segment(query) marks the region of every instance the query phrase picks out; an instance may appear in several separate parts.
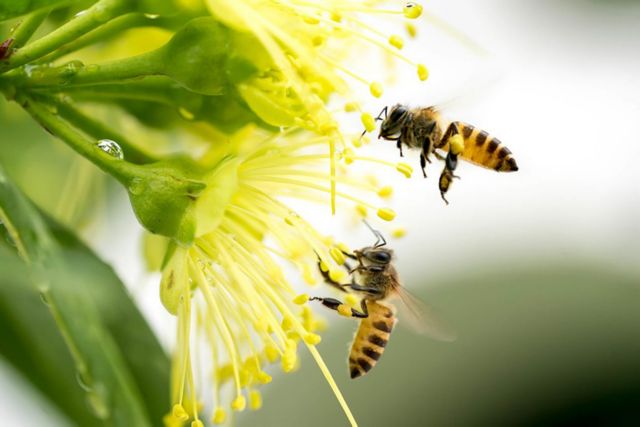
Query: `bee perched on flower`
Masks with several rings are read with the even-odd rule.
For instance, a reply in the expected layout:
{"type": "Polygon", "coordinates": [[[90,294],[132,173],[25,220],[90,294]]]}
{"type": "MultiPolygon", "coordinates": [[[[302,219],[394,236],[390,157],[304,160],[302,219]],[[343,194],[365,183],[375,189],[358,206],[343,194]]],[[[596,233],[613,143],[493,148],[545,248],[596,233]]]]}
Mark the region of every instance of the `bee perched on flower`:
{"type": "Polygon", "coordinates": [[[28,42],[51,10],[33,10],[17,28],[0,59],[0,89],[7,99],[15,101],[43,128],[121,183],[127,192],[135,215],[146,230],[162,239],[162,249],[160,298],[166,310],[177,318],[177,340],[171,356],[170,409],[164,420],[167,425],[203,425],[203,413],[210,412],[212,423],[224,423],[230,410],[258,409],[262,403],[259,386],[272,381],[267,366],[278,361],[286,373],[297,367],[297,348],[303,344],[311,352],[352,424],[356,423],[316,348],[323,324],[308,307],[306,294],[295,290],[296,281],[314,284],[318,260],[333,281],[342,279],[345,245],[325,237],[284,202],[290,198],[326,204],[326,214],[357,210],[363,216],[373,210],[381,220],[392,221],[396,212],[378,202],[391,194],[392,188],[353,176],[349,164],[373,162],[410,177],[411,167],[357,154],[358,138],[350,147],[329,104],[334,97],[343,100],[346,112],[359,111],[362,123],[370,132],[375,119],[355,102],[360,83],[376,98],[382,95],[383,85],[348,68],[341,59],[362,45],[405,62],[416,69],[417,81],[428,78],[427,68],[399,54],[404,39],[396,34],[384,34],[364,18],[382,13],[402,19],[417,19],[423,9],[415,2],[398,3],[387,10],[372,0],[308,1],[209,0],[190,2],[100,0],[86,10],[76,12],[53,32],[28,42]],[[108,60],[98,59],[112,46],[127,46],[108,60]],[[126,54],[138,44],[122,44],[137,37],[147,48],[126,54]],[[196,376],[194,366],[204,360],[205,377],[196,376]],[[288,264],[295,267],[299,275],[285,273],[288,264]]]}

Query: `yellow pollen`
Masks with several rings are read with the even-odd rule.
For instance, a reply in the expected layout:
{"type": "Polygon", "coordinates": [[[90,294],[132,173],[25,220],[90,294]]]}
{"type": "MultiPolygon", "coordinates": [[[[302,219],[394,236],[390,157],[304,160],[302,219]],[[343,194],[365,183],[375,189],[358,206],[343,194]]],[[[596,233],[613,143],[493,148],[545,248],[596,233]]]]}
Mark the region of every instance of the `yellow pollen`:
{"type": "Polygon", "coordinates": [[[337,248],[341,250],[343,253],[347,253],[350,254],[351,252],[350,248],[344,243],[343,242],[339,242],[337,245],[337,248]]]}
{"type": "Polygon", "coordinates": [[[464,141],[461,135],[460,134],[456,134],[449,139],[449,144],[451,152],[455,155],[457,155],[463,152],[464,148],[464,141]]]}
{"type": "Polygon", "coordinates": [[[270,344],[265,347],[264,352],[266,357],[269,362],[273,363],[278,360],[279,356],[280,358],[280,353],[276,347],[270,344]]]}
{"type": "Polygon", "coordinates": [[[342,157],[347,165],[353,163],[355,154],[354,154],[352,150],[348,148],[346,148],[342,153],[342,157]]]}
{"type": "Polygon", "coordinates": [[[355,206],[357,212],[361,217],[366,218],[368,213],[367,208],[364,206],[360,204],[359,204],[355,206]]]}
{"type": "Polygon", "coordinates": [[[333,21],[337,22],[341,22],[342,20],[342,16],[339,12],[335,11],[332,11],[330,16],[333,21]]]}
{"type": "Polygon", "coordinates": [[[317,281],[312,269],[310,265],[304,263],[303,268],[303,278],[306,283],[310,285],[314,285],[317,284],[317,281]]]}
{"type": "MultiPolygon", "coordinates": [[[[293,349],[288,349],[284,352],[281,363],[282,369],[285,372],[289,372],[293,370],[296,364],[297,358],[296,352],[295,348],[293,349]]],[[[289,340],[290,341],[294,343],[296,342],[289,340]]]]}
{"type": "Polygon", "coordinates": [[[318,335],[313,333],[308,333],[304,336],[304,340],[306,344],[312,345],[316,345],[320,343],[322,338],[318,335]]]}
{"type": "Polygon", "coordinates": [[[407,178],[410,178],[413,172],[413,168],[409,165],[405,163],[399,162],[396,166],[396,170],[401,173],[407,178]]]}
{"type": "Polygon", "coordinates": [[[363,138],[358,137],[354,137],[351,142],[352,142],[352,145],[357,148],[361,147],[363,144],[362,140],[363,138]]]}
{"type": "Polygon", "coordinates": [[[244,396],[243,395],[239,395],[236,399],[233,400],[231,404],[231,408],[235,411],[242,411],[245,409],[246,405],[246,400],[244,396]]]}
{"type": "Polygon", "coordinates": [[[417,72],[420,80],[423,81],[427,80],[429,76],[429,72],[427,68],[424,64],[418,64],[417,68],[417,72]]]}
{"type": "Polygon", "coordinates": [[[357,103],[353,102],[349,102],[345,104],[344,109],[345,112],[354,112],[359,110],[359,107],[357,103]]]}
{"type": "Polygon", "coordinates": [[[379,98],[382,96],[383,92],[383,87],[381,83],[377,82],[372,82],[369,87],[370,91],[370,92],[374,97],[379,98]]]}
{"type": "Polygon", "coordinates": [[[397,35],[391,35],[389,38],[389,43],[393,46],[399,50],[403,48],[404,44],[404,42],[401,36],[397,35]]]}
{"type": "Polygon", "coordinates": [[[340,282],[346,278],[347,274],[344,270],[340,269],[330,269],[329,272],[329,277],[335,282],[340,282]]]}
{"type": "Polygon", "coordinates": [[[404,7],[403,9],[403,13],[406,18],[411,19],[415,19],[421,16],[423,9],[422,5],[419,4],[414,2],[407,2],[404,7]]]}
{"type": "Polygon", "coordinates": [[[396,214],[392,209],[388,208],[379,208],[377,212],[378,217],[386,221],[391,221],[395,218],[396,214]]]}
{"type": "Polygon", "coordinates": [[[344,304],[342,304],[338,306],[337,310],[340,315],[347,317],[352,317],[352,311],[350,307],[344,304]]]}
{"type": "Polygon", "coordinates": [[[320,267],[321,271],[325,272],[329,271],[329,266],[324,261],[320,261],[320,267]]]}
{"type": "Polygon", "coordinates": [[[390,186],[385,186],[381,188],[380,188],[377,193],[380,197],[385,198],[386,198],[390,197],[393,193],[393,188],[390,186]]]}
{"type": "Polygon", "coordinates": [[[249,392],[249,396],[250,408],[253,410],[257,410],[261,408],[262,406],[262,398],[260,392],[256,390],[253,390],[249,392]]]}
{"type": "Polygon", "coordinates": [[[410,22],[406,22],[405,24],[405,28],[408,34],[411,38],[415,38],[417,34],[417,30],[416,26],[412,23],[410,22]]]}
{"type": "Polygon", "coordinates": [[[300,294],[293,299],[293,302],[298,305],[301,305],[306,303],[309,299],[309,295],[305,294],[300,294]]]}
{"type": "Polygon", "coordinates": [[[400,238],[405,236],[406,234],[406,229],[403,227],[398,227],[392,230],[392,236],[396,238],[400,238]]]}
{"type": "Polygon", "coordinates": [[[293,322],[291,318],[287,316],[283,318],[281,324],[282,328],[284,331],[288,331],[292,329],[293,327],[293,322]]]}
{"type": "Polygon", "coordinates": [[[182,421],[186,421],[189,419],[189,415],[181,404],[178,403],[174,405],[172,409],[172,416],[182,421]]]}
{"type": "Polygon", "coordinates": [[[259,371],[261,372],[258,372],[257,377],[258,381],[262,384],[267,384],[271,382],[272,381],[272,377],[270,375],[263,371],[259,371]]]}
{"type": "Polygon", "coordinates": [[[342,265],[345,263],[345,257],[341,250],[336,247],[334,247],[329,250],[331,256],[337,264],[342,265]]]}
{"type": "Polygon", "coordinates": [[[347,294],[344,299],[345,303],[346,304],[352,307],[355,307],[359,302],[358,298],[355,295],[351,294],[347,294]]]}
{"type": "Polygon", "coordinates": [[[226,413],[224,409],[222,408],[216,408],[212,417],[212,422],[215,424],[221,424],[225,422],[226,418],[226,413]]]}

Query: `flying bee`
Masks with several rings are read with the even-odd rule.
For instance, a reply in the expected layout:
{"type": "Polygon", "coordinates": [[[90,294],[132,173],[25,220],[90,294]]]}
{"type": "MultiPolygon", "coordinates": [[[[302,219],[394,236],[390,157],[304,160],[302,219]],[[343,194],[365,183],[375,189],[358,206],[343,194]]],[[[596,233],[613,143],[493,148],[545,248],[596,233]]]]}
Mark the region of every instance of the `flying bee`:
{"type": "Polygon", "coordinates": [[[410,323],[417,332],[429,335],[436,339],[447,341],[455,339],[454,335],[438,324],[434,317],[429,315],[426,307],[400,284],[399,276],[394,265],[395,252],[386,246],[386,241],[380,232],[372,228],[365,222],[377,239],[374,245],[355,250],[352,254],[343,252],[345,256],[359,263],[355,267],[345,266],[352,278],[351,283],[341,284],[331,279],[328,271],[323,270],[321,260],[317,261],[319,269],[327,283],[343,292],[355,293],[361,297],[360,310],[351,307],[334,298],[311,297],[311,300],[319,301],[325,306],[338,312],[344,316],[362,319],[351,346],[349,357],[350,378],[354,379],[367,373],[374,367],[384,352],[391,333],[397,321],[395,307],[387,301],[393,297],[398,297],[408,309],[410,323]]]}
{"type": "Polygon", "coordinates": [[[517,163],[510,150],[496,138],[486,132],[468,124],[458,121],[448,123],[434,106],[425,108],[421,107],[411,109],[407,105],[395,104],[390,110],[387,115],[388,107],[384,108],[375,121],[382,121],[378,138],[395,141],[402,157],[403,145],[409,148],[421,149],[420,161],[424,177],[427,177],[425,169],[427,163],[431,163],[430,155],[434,154],[439,160],[444,160],[445,165],[439,179],[439,187],[443,200],[448,204],[445,195],[449,188],[453,179],[459,177],[454,174],[458,161],[458,157],[477,165],[500,172],[513,172],[518,170],[517,163]],[[459,139],[454,137],[460,135],[459,139]]]}

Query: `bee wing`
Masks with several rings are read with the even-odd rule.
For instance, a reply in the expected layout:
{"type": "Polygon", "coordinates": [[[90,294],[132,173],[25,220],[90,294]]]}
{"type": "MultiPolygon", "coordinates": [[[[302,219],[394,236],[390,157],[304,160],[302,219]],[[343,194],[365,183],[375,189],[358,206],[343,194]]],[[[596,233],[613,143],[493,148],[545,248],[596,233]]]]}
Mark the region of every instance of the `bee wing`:
{"type": "Polygon", "coordinates": [[[457,334],[450,327],[440,320],[431,308],[419,299],[407,291],[405,288],[398,286],[395,290],[395,294],[406,309],[402,312],[407,314],[403,318],[417,333],[428,336],[437,340],[450,342],[456,340],[457,334]]]}

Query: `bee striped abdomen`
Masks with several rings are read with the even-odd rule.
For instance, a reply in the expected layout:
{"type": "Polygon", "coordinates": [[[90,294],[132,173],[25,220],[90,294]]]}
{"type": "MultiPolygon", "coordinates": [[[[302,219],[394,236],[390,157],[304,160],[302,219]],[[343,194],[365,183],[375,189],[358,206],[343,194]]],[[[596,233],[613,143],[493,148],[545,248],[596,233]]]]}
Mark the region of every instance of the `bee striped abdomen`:
{"type": "Polygon", "coordinates": [[[391,332],[396,322],[396,318],[392,307],[379,302],[371,301],[366,301],[369,315],[367,318],[362,319],[352,345],[349,357],[349,365],[350,375],[352,379],[363,375],[370,371],[381,357],[389,338],[391,332]]]}
{"type": "MultiPolygon", "coordinates": [[[[518,167],[516,162],[509,149],[496,138],[486,132],[466,123],[460,122],[453,122],[464,140],[464,150],[459,156],[468,161],[479,165],[488,168],[503,172],[517,171],[518,167]]],[[[442,149],[448,151],[448,144],[445,144],[442,149]]]]}

